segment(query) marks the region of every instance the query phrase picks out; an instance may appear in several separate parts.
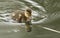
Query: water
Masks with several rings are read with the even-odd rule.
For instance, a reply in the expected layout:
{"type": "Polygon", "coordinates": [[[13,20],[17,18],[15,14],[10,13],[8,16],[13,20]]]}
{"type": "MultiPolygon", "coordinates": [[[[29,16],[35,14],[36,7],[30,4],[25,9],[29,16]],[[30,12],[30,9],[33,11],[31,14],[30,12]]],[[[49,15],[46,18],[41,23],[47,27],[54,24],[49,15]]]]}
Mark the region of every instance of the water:
{"type": "Polygon", "coordinates": [[[0,0],[0,38],[60,38],[60,26],[59,28],[60,22],[60,7],[59,3],[60,5],[60,0],[0,0]],[[11,12],[13,12],[15,10],[19,10],[19,9],[23,10],[27,7],[30,7],[31,5],[32,13],[32,25],[33,23],[32,27],[32,31],[30,32],[26,32],[24,27],[24,23],[18,23],[12,20],[10,16],[11,12]],[[14,22],[15,22],[15,23],[14,24],[14,22]]]}

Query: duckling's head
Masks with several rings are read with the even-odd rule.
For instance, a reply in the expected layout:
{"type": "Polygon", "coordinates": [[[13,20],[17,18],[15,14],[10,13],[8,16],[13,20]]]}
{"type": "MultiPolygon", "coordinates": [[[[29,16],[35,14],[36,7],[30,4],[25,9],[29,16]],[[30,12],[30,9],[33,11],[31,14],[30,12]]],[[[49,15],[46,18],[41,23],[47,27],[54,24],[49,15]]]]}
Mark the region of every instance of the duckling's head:
{"type": "Polygon", "coordinates": [[[27,17],[31,16],[32,11],[31,8],[26,8],[25,13],[26,18],[27,17]]]}

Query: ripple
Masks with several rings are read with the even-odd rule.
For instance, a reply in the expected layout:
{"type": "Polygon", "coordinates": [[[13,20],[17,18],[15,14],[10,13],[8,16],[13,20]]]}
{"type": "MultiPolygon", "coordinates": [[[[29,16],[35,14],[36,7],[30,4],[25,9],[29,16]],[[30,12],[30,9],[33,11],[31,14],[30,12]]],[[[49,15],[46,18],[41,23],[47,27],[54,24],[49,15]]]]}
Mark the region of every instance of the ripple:
{"type": "Polygon", "coordinates": [[[41,6],[37,3],[31,0],[24,0],[30,3],[35,7],[36,7],[45,12],[47,11],[45,10],[44,7],[41,6]]]}

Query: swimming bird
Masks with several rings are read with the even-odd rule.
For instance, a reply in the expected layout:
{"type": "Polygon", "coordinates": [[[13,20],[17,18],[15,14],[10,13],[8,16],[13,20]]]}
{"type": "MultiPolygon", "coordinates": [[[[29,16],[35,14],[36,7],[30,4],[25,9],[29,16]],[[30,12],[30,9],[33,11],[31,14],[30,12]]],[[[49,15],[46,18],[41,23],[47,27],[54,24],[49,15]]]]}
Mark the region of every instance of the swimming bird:
{"type": "Polygon", "coordinates": [[[25,23],[25,29],[27,32],[31,32],[31,27],[32,29],[31,24],[31,16],[32,12],[31,8],[27,7],[29,8],[27,8],[24,10],[17,10],[11,13],[11,16],[13,20],[18,22],[19,23],[25,23]]]}

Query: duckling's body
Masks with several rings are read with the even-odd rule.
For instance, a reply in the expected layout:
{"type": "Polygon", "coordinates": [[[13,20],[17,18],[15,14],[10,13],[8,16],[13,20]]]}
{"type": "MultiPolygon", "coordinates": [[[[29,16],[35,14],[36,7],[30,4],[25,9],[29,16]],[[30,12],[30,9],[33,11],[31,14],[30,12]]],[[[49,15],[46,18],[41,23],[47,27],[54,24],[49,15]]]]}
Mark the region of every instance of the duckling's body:
{"type": "Polygon", "coordinates": [[[16,11],[12,13],[12,19],[15,20],[20,23],[21,22],[28,20],[27,19],[25,15],[24,14],[24,10],[23,12],[19,10],[16,10],[16,11]]]}
{"type": "Polygon", "coordinates": [[[31,25],[30,27],[31,23],[31,12],[32,14],[31,9],[27,9],[23,11],[19,10],[14,11],[11,16],[12,16],[12,19],[20,23],[23,22],[25,23],[25,28],[29,33],[31,30],[31,25]]]}

